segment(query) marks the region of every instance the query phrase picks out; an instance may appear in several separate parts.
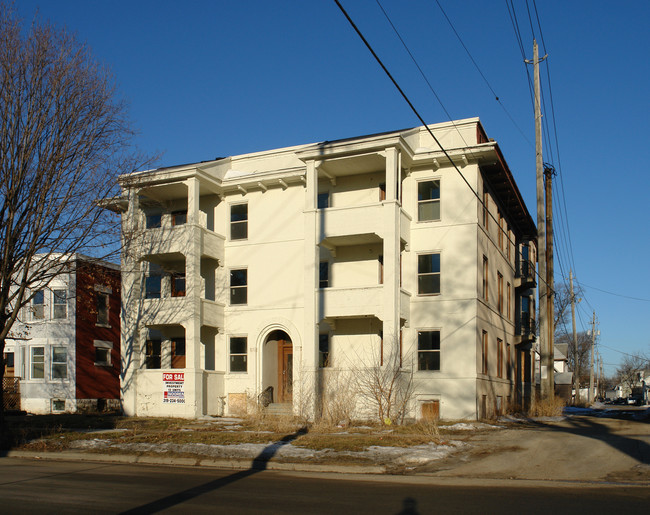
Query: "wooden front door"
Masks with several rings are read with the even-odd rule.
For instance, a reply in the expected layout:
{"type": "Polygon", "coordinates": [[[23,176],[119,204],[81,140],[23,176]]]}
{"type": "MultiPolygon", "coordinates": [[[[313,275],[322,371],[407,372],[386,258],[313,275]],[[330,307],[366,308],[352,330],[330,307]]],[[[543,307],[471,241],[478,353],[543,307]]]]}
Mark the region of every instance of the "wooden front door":
{"type": "Polygon", "coordinates": [[[280,340],[282,341],[278,341],[278,370],[279,374],[278,381],[278,388],[277,401],[281,403],[284,402],[291,402],[292,400],[293,357],[293,350],[291,342],[280,340]]]}

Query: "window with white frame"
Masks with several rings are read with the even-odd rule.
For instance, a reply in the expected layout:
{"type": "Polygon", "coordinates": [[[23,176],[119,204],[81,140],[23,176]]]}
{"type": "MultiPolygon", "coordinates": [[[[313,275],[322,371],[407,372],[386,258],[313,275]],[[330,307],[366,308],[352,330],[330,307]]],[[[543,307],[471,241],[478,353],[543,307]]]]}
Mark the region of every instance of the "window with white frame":
{"type": "Polygon", "coordinates": [[[232,336],[229,341],[230,349],[230,372],[247,372],[247,337],[243,336],[232,336]]]}
{"type": "Polygon", "coordinates": [[[65,404],[66,404],[64,399],[54,399],[50,402],[52,402],[52,412],[64,412],[66,408],[65,404]]]}
{"type": "Polygon", "coordinates": [[[230,207],[230,236],[231,240],[236,240],[247,239],[248,235],[248,207],[247,203],[242,203],[238,204],[232,204],[230,207]]]}
{"type": "Polygon", "coordinates": [[[436,330],[424,330],[422,331],[418,331],[418,370],[423,371],[439,371],[441,359],[440,352],[440,331],[436,330]]]}
{"type": "Polygon", "coordinates": [[[109,341],[101,341],[95,340],[93,343],[95,350],[95,366],[109,366],[112,364],[111,357],[111,352],[113,347],[113,343],[109,341]]]}
{"type": "Polygon", "coordinates": [[[102,292],[96,292],[96,297],[97,319],[96,325],[103,326],[109,326],[109,294],[102,292]]]}
{"type": "Polygon", "coordinates": [[[42,346],[35,346],[31,348],[31,370],[30,379],[44,379],[45,363],[45,348],[42,346]]]}
{"type": "Polygon", "coordinates": [[[66,290],[62,289],[53,289],[53,319],[63,319],[67,318],[67,294],[66,290]]]}
{"type": "Polygon", "coordinates": [[[431,221],[440,220],[440,180],[431,180],[429,181],[423,181],[418,183],[418,221],[431,221]]]}
{"type": "Polygon", "coordinates": [[[440,253],[428,253],[418,255],[418,294],[422,295],[439,294],[441,290],[440,285],[441,280],[440,276],[441,272],[440,261],[440,253]]]}
{"type": "Polygon", "coordinates": [[[236,305],[247,304],[247,269],[234,269],[230,271],[230,305],[236,305]]]}
{"type": "Polygon", "coordinates": [[[51,347],[52,356],[51,354],[51,375],[52,379],[67,379],[67,347],[51,347]]]}
{"type": "Polygon", "coordinates": [[[32,298],[32,318],[35,320],[41,320],[45,318],[45,290],[41,289],[35,292],[32,298]]]}

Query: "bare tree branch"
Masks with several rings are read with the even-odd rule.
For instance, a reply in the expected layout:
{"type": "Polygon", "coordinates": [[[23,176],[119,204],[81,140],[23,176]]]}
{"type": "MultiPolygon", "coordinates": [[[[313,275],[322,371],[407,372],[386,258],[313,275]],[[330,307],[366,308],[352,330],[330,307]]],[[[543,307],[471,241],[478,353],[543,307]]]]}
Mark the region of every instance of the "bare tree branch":
{"type": "Polygon", "coordinates": [[[117,96],[110,73],[93,59],[87,46],[65,31],[36,20],[27,29],[10,6],[0,2],[0,353],[4,353],[5,343],[22,307],[29,303],[36,290],[47,286],[53,277],[67,269],[77,252],[104,259],[119,251],[119,219],[115,214],[103,209],[98,201],[112,197],[118,192],[116,181],[118,175],[131,172],[145,164],[132,145],[133,132],[130,128],[125,104],[117,96]]]}

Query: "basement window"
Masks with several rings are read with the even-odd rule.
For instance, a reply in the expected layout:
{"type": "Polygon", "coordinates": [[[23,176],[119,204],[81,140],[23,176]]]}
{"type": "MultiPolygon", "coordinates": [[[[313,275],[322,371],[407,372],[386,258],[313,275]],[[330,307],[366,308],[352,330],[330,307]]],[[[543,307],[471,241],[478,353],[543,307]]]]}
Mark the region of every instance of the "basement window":
{"type": "Polygon", "coordinates": [[[64,412],[65,410],[65,400],[57,399],[53,399],[52,402],[52,412],[64,412]]]}

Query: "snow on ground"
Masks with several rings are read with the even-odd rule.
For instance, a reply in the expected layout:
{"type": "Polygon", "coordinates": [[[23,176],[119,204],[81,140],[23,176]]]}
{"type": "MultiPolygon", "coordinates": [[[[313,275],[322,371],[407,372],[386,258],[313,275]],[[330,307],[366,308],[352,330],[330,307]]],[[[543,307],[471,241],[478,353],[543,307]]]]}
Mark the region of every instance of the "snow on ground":
{"type": "Polygon", "coordinates": [[[168,443],[164,444],[133,443],[115,444],[108,440],[94,439],[71,442],[71,448],[83,450],[118,450],[137,453],[146,452],[163,454],[172,453],[197,454],[208,458],[257,460],[264,461],[274,458],[294,460],[317,459],[322,458],[333,459],[344,456],[359,458],[378,463],[388,463],[400,465],[421,465],[444,458],[467,445],[462,442],[450,441],[440,445],[433,443],[404,448],[396,447],[371,446],[363,451],[335,451],[331,449],[316,450],[299,447],[283,442],[271,442],[267,444],[248,444],[222,445],[197,443],[179,444],[168,443]]]}
{"type": "Polygon", "coordinates": [[[446,426],[440,426],[441,429],[453,431],[465,431],[485,429],[501,429],[503,426],[499,426],[482,423],[464,423],[460,422],[462,423],[458,423],[446,426]]]}

